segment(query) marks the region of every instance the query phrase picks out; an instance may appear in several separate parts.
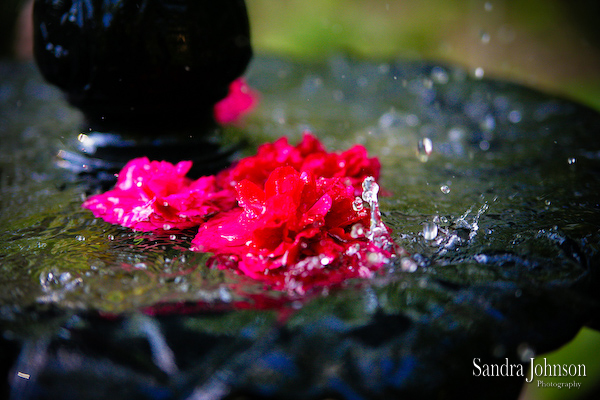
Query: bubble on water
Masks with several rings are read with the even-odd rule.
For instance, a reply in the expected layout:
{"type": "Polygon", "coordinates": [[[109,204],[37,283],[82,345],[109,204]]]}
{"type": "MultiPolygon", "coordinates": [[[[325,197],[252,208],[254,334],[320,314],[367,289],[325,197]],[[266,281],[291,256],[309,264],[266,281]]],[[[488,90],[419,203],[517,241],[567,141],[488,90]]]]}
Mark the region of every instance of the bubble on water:
{"type": "Polygon", "coordinates": [[[466,134],[464,130],[460,128],[451,128],[448,132],[448,139],[453,142],[460,141],[464,138],[466,134]]]}
{"type": "Polygon", "coordinates": [[[429,241],[434,239],[437,237],[438,231],[438,225],[433,222],[426,222],[423,226],[423,235],[424,239],[429,241]]]}
{"type": "Polygon", "coordinates": [[[496,125],[496,121],[493,115],[489,114],[487,114],[484,118],[480,125],[482,129],[488,131],[492,131],[495,129],[496,125]]]}
{"type": "Polygon", "coordinates": [[[449,186],[447,185],[442,185],[440,188],[441,192],[445,194],[449,194],[451,190],[449,186]]]}
{"type": "Polygon", "coordinates": [[[388,129],[401,126],[403,124],[403,120],[399,114],[393,110],[385,113],[380,117],[378,122],[380,128],[384,129],[388,129]]]}
{"type": "Polygon", "coordinates": [[[508,119],[510,122],[515,124],[520,122],[522,118],[522,117],[521,113],[517,110],[511,110],[508,115],[508,119]]]}
{"type": "Polygon", "coordinates": [[[427,138],[422,138],[424,139],[419,140],[417,148],[417,155],[418,159],[422,162],[427,162],[431,154],[433,149],[433,145],[431,139],[427,138]]]}
{"type": "Polygon", "coordinates": [[[405,119],[408,126],[415,127],[420,123],[418,116],[413,114],[408,114],[405,119]]]}

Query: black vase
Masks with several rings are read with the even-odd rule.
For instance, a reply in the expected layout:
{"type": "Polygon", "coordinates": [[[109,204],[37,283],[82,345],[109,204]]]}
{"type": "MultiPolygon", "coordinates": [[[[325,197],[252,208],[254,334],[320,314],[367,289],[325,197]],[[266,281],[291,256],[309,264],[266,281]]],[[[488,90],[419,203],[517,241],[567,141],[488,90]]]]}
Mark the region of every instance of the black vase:
{"type": "Polygon", "coordinates": [[[246,6],[243,0],[34,0],[34,54],[42,75],[65,92],[70,103],[81,110],[85,117],[84,126],[58,153],[58,165],[100,181],[104,185],[114,182],[114,174],[130,159],[141,156],[174,162],[185,160],[194,160],[193,176],[213,173],[227,165],[238,145],[215,140],[214,129],[213,107],[216,102],[226,96],[229,84],[243,73],[252,55],[246,6]]]}
{"type": "Polygon", "coordinates": [[[91,127],[103,131],[117,130],[142,131],[147,135],[157,131],[202,125],[211,119],[213,105],[225,96],[230,83],[243,73],[251,57],[249,24],[244,0],[35,0],[34,11],[35,41],[34,50],[36,60],[43,76],[65,92],[70,103],[82,110],[91,127]]]}

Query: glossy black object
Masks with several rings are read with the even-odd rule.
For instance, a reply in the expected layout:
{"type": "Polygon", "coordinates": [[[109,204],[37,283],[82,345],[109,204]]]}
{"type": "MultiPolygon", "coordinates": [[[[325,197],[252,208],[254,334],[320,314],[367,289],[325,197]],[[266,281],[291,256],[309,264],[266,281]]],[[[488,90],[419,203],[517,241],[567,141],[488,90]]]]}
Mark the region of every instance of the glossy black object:
{"type": "Polygon", "coordinates": [[[143,136],[169,129],[185,129],[212,120],[212,106],[226,95],[229,83],[242,74],[251,58],[249,26],[245,3],[240,0],[36,0],[34,8],[35,41],[34,50],[37,63],[44,77],[65,91],[71,104],[82,109],[91,128],[103,131],[143,131],[143,136]]]}

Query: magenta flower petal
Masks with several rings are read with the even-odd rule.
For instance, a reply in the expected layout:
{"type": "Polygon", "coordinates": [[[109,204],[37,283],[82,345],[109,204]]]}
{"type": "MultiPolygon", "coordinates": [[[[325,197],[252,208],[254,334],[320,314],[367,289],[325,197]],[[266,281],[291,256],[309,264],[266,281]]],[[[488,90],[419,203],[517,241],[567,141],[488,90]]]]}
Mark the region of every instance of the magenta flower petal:
{"type": "Polygon", "coordinates": [[[214,116],[216,121],[220,124],[229,124],[237,122],[243,115],[251,111],[258,104],[258,93],[251,89],[243,78],[238,78],[231,83],[229,87],[229,91],[226,97],[217,103],[214,107],[214,116]]]}
{"type": "Polygon", "coordinates": [[[194,182],[185,176],[193,163],[186,160],[175,165],[164,161],[149,161],[146,157],[130,160],[120,173],[115,188],[105,193],[88,198],[82,206],[92,211],[96,217],[102,218],[108,222],[143,231],[149,231],[159,229],[183,229],[197,226],[205,221],[207,217],[215,214],[223,209],[231,209],[235,204],[235,197],[228,191],[223,191],[217,187],[215,177],[202,177],[194,182]]]}

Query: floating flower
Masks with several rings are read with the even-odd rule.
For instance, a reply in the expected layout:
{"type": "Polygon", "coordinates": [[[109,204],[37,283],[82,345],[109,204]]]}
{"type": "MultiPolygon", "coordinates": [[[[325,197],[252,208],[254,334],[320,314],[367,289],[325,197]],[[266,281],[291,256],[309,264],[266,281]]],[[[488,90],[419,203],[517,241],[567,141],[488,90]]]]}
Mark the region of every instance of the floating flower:
{"type": "Polygon", "coordinates": [[[174,164],[163,161],[151,161],[144,157],[132,160],[120,171],[115,189],[86,199],[83,206],[108,222],[143,231],[200,227],[192,243],[192,251],[212,252],[211,265],[231,269],[289,292],[302,293],[314,286],[331,286],[353,277],[368,277],[394,255],[395,247],[389,231],[380,219],[377,197],[380,164],[376,158],[368,158],[365,148],[357,145],[341,153],[328,153],[319,140],[306,133],[298,146],[291,146],[285,138],[260,146],[255,156],[245,158],[219,174],[192,180],[185,176],[193,164],[187,160],[174,164]]]}
{"type": "Polygon", "coordinates": [[[239,78],[230,83],[228,95],[214,106],[214,116],[216,121],[220,124],[229,124],[234,123],[240,119],[245,114],[249,112],[255,107],[258,102],[258,93],[251,89],[243,78],[239,78]]]}
{"type": "Polygon", "coordinates": [[[332,285],[350,277],[369,276],[373,270],[379,268],[390,253],[378,247],[365,237],[365,231],[370,224],[371,216],[368,208],[357,207],[353,186],[347,186],[341,178],[317,178],[309,172],[300,172],[289,166],[276,168],[269,176],[263,186],[246,179],[236,185],[240,207],[217,215],[201,226],[197,235],[192,242],[192,250],[215,253],[214,261],[219,265],[232,265],[248,276],[270,283],[276,288],[302,292],[315,285],[332,285]]]}
{"type": "Polygon", "coordinates": [[[108,222],[143,231],[149,231],[159,229],[184,229],[200,225],[210,216],[224,209],[231,209],[235,204],[235,199],[231,197],[230,193],[218,190],[214,176],[203,177],[194,181],[185,176],[193,164],[189,161],[183,161],[174,165],[165,161],[150,161],[145,157],[130,160],[119,174],[115,188],[105,193],[90,197],[83,203],[83,207],[92,211],[94,215],[108,222]]]}

